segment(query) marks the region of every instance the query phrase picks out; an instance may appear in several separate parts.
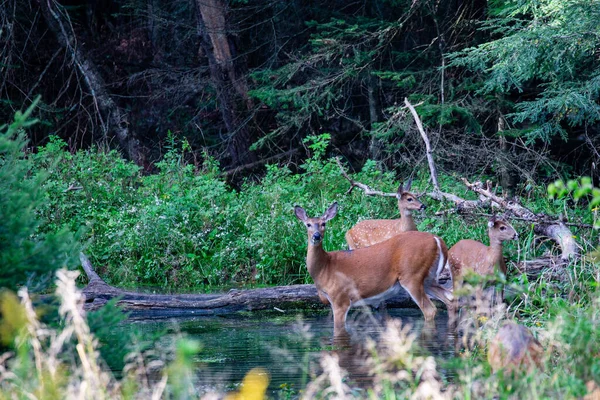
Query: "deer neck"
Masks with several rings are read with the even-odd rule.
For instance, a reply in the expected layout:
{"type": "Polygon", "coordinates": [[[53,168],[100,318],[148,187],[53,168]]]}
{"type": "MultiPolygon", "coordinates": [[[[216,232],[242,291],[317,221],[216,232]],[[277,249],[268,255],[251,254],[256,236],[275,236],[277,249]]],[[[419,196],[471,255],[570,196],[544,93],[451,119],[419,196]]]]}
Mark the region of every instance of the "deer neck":
{"type": "Polygon", "coordinates": [[[330,260],[330,255],[323,249],[322,244],[314,245],[309,243],[308,247],[307,258],[307,268],[309,273],[315,282],[316,283],[316,279],[326,270],[330,260]]]}
{"type": "Polygon", "coordinates": [[[399,222],[400,230],[401,231],[406,231],[417,230],[416,225],[413,219],[411,211],[403,208],[400,208],[400,213],[401,217],[399,222]]]}
{"type": "Polygon", "coordinates": [[[488,248],[488,260],[494,264],[495,265],[497,265],[502,258],[502,252],[503,248],[502,241],[498,239],[490,237],[490,245],[488,248]]]}

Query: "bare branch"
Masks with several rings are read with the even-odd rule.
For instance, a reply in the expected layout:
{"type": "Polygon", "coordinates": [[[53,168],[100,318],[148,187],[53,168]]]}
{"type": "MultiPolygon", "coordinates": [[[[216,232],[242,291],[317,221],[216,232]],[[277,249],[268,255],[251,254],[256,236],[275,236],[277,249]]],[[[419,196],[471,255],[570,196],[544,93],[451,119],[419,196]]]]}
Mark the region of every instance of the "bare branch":
{"type": "Polygon", "coordinates": [[[484,206],[486,202],[479,200],[466,200],[460,197],[453,194],[444,192],[438,190],[433,192],[428,193],[428,196],[435,200],[441,201],[446,200],[454,203],[456,207],[460,210],[466,210],[471,209],[480,208],[484,206]]]}
{"type": "Polygon", "coordinates": [[[392,197],[397,198],[397,193],[382,192],[377,190],[373,189],[367,185],[356,181],[351,178],[347,173],[343,167],[338,157],[336,157],[336,161],[338,165],[343,176],[350,182],[351,186],[345,194],[350,194],[354,188],[354,187],[358,187],[364,191],[365,195],[371,196],[375,196],[392,197]]]}
{"type": "Polygon", "coordinates": [[[232,169],[227,170],[222,173],[222,175],[231,176],[243,171],[255,168],[282,158],[289,157],[293,156],[299,149],[293,149],[288,151],[272,156],[250,163],[236,167],[232,169]]]}
{"type": "Polygon", "coordinates": [[[487,182],[485,190],[481,182],[470,183],[463,177],[463,181],[468,188],[495,203],[508,212],[521,219],[527,221],[534,222],[534,232],[539,235],[545,236],[550,238],[556,242],[562,250],[561,259],[565,260],[579,256],[579,247],[572,233],[566,224],[562,221],[543,213],[537,214],[525,207],[514,201],[507,200],[494,194],[490,189],[490,182],[487,182]]]}
{"type": "Polygon", "coordinates": [[[440,190],[437,178],[437,172],[435,164],[433,158],[433,154],[429,138],[424,129],[421,120],[414,107],[408,100],[409,99],[405,98],[405,103],[407,107],[408,107],[412,114],[418,129],[425,144],[426,150],[426,154],[428,162],[431,175],[432,182],[434,186],[434,191],[440,191],[440,190]]]}
{"type": "Polygon", "coordinates": [[[549,219],[551,218],[543,214],[537,215],[532,211],[513,201],[507,200],[494,194],[490,189],[491,182],[487,181],[485,190],[481,182],[470,183],[466,178],[462,178],[463,183],[471,190],[477,193],[495,203],[500,207],[527,221],[539,221],[545,217],[549,219]]]}
{"type": "Polygon", "coordinates": [[[71,184],[68,188],[63,191],[65,193],[66,193],[70,191],[76,191],[81,190],[84,188],[80,186],[76,186],[75,184],[71,184]]]}

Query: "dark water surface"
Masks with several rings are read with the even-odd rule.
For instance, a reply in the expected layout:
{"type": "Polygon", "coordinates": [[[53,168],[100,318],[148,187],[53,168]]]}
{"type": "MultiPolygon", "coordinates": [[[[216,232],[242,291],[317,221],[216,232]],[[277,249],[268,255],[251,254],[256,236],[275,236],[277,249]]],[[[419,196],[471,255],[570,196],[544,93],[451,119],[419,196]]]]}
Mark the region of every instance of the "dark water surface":
{"type": "Polygon", "coordinates": [[[283,313],[278,312],[234,314],[227,316],[195,316],[164,319],[133,319],[123,325],[121,329],[136,329],[149,337],[159,332],[165,332],[158,341],[163,349],[172,349],[177,339],[183,337],[199,341],[203,348],[194,359],[200,391],[230,389],[241,382],[248,371],[258,366],[267,370],[270,376],[269,390],[284,388],[300,389],[313,377],[320,372],[319,359],[324,352],[334,352],[339,356],[341,366],[348,370],[350,379],[359,383],[368,381],[363,346],[367,338],[377,340],[388,318],[400,319],[403,325],[408,323],[417,337],[417,343],[438,360],[452,357],[454,353],[454,334],[447,327],[447,314],[439,309],[434,326],[424,326],[423,316],[419,309],[389,309],[372,313],[353,309],[348,316],[347,326],[350,332],[350,341],[341,346],[333,341],[333,318],[330,312],[317,311],[301,315],[287,311],[283,313]]]}

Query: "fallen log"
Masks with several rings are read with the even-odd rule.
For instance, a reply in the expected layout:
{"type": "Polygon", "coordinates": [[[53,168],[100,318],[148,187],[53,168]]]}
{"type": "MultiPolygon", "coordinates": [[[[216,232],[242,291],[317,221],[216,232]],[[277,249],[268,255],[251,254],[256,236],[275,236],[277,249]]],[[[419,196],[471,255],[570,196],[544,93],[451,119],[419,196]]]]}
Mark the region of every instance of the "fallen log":
{"type": "MultiPolygon", "coordinates": [[[[81,252],[80,259],[83,268],[89,280],[89,284],[82,291],[85,297],[84,309],[89,311],[99,309],[112,299],[116,299],[116,304],[134,318],[150,315],[154,318],[200,315],[220,315],[243,311],[268,310],[282,311],[304,309],[320,309],[330,307],[320,302],[315,286],[310,284],[284,286],[243,290],[231,290],[225,293],[211,294],[151,294],[121,290],[105,283],[95,272],[89,259],[81,252]]],[[[408,294],[403,291],[395,297],[386,301],[386,307],[406,307],[413,308],[417,306],[408,294]]]]}

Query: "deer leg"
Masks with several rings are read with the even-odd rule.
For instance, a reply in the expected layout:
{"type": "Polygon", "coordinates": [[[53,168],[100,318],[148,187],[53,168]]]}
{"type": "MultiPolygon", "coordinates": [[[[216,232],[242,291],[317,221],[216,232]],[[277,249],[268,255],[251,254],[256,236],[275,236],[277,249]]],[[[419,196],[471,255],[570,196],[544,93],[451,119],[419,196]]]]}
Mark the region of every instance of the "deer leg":
{"type": "Polygon", "coordinates": [[[330,302],[325,293],[320,290],[318,290],[318,296],[321,302],[326,305],[330,304],[330,302]]]}
{"type": "Polygon", "coordinates": [[[453,299],[452,304],[448,311],[449,311],[449,318],[451,323],[454,324],[458,321],[459,307],[459,297],[456,293],[458,289],[462,286],[463,281],[461,277],[452,275],[453,293],[453,299]]]}
{"type": "Polygon", "coordinates": [[[426,294],[422,283],[404,282],[406,283],[399,282],[402,287],[407,291],[412,298],[419,307],[423,313],[426,321],[433,321],[435,317],[436,312],[436,308],[429,298],[426,294]]]}
{"type": "Polygon", "coordinates": [[[337,336],[347,334],[346,325],[346,317],[350,307],[350,299],[344,299],[341,301],[339,301],[332,305],[334,316],[334,336],[337,336]]]}
{"type": "Polygon", "coordinates": [[[452,306],[454,300],[453,295],[450,291],[439,285],[435,282],[428,279],[424,283],[424,287],[425,293],[429,296],[437,299],[443,302],[446,306],[449,311],[452,306]]]}

